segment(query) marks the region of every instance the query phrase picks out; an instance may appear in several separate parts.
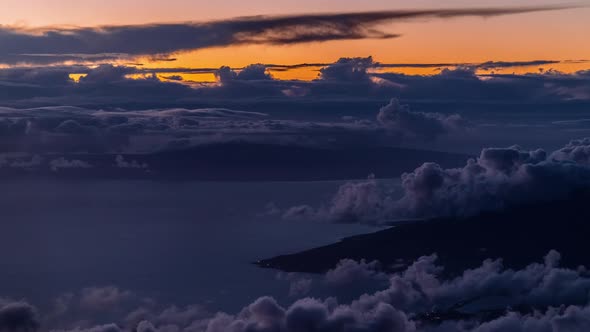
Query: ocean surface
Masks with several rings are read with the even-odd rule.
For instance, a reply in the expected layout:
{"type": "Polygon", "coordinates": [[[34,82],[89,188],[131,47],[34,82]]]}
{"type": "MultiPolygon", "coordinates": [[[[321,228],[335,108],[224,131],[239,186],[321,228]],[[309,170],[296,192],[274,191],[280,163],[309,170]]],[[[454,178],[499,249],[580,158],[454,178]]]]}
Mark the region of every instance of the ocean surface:
{"type": "Polygon", "coordinates": [[[36,303],[47,303],[61,294],[91,287],[114,286],[176,305],[203,304],[214,310],[234,311],[262,295],[271,295],[281,299],[288,295],[288,284],[277,279],[277,272],[256,267],[251,261],[331,243],[343,237],[374,231],[378,229],[357,225],[337,225],[319,222],[286,222],[275,216],[261,216],[270,201],[279,207],[327,202],[342,182],[257,183],[113,181],[67,181],[32,179],[4,181],[0,195],[0,296],[26,300],[36,303]]]}

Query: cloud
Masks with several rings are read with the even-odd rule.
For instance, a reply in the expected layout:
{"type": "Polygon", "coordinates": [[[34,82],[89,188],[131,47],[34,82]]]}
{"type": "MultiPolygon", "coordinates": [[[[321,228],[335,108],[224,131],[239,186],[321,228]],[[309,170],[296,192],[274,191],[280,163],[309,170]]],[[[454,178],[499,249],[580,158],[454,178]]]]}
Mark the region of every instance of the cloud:
{"type": "Polygon", "coordinates": [[[587,188],[590,184],[590,170],[588,163],[565,158],[558,160],[547,156],[546,152],[542,150],[527,151],[517,146],[507,148],[490,148],[482,150],[479,158],[468,161],[467,165],[461,169],[442,169],[438,164],[426,163],[413,172],[402,175],[403,197],[391,205],[393,215],[404,217],[458,216],[474,215],[480,212],[502,209],[516,204],[565,198],[577,190],[587,188]]]}
{"type": "Polygon", "coordinates": [[[62,157],[61,158],[55,159],[50,161],[49,165],[52,171],[57,172],[63,169],[79,169],[92,168],[92,165],[87,162],[80,160],[75,159],[73,160],[68,160],[62,157]]]}
{"type": "Polygon", "coordinates": [[[367,181],[354,182],[350,182],[340,186],[337,192],[333,197],[327,210],[321,209],[316,213],[320,214],[315,218],[326,218],[329,220],[335,220],[339,222],[373,222],[378,219],[382,218],[383,211],[390,203],[390,199],[387,189],[371,176],[367,181]]]}
{"type": "Polygon", "coordinates": [[[39,168],[42,164],[44,160],[43,157],[40,156],[36,154],[28,157],[21,157],[11,161],[9,165],[9,167],[13,168],[17,168],[27,170],[33,170],[39,168]]]}
{"type": "MultiPolygon", "coordinates": [[[[335,145],[343,146],[367,144],[388,145],[398,144],[403,141],[429,141],[448,134],[460,134],[463,124],[459,116],[422,112],[413,112],[403,106],[403,114],[387,117],[382,116],[385,111],[392,108],[392,104],[382,109],[378,118],[373,112],[373,119],[351,121],[335,117],[331,119],[319,114],[310,119],[293,118],[290,114],[277,114],[222,108],[186,108],[180,107],[137,109],[110,108],[104,109],[67,106],[52,106],[29,108],[0,107],[0,136],[7,137],[0,146],[0,151],[32,153],[68,153],[91,152],[95,153],[150,152],[167,149],[236,141],[256,143],[327,147],[335,145]]],[[[249,83],[260,81],[237,77],[233,83],[227,83],[228,88],[235,90],[237,94],[247,92],[249,83]]],[[[260,78],[266,77],[263,68],[248,75],[260,78]]]]}
{"type": "Polygon", "coordinates": [[[177,330],[189,326],[195,322],[203,320],[212,316],[203,305],[190,305],[183,307],[158,302],[151,298],[142,296],[136,292],[111,286],[103,287],[88,287],[76,292],[61,294],[54,302],[53,307],[48,309],[48,314],[42,315],[41,323],[43,330],[78,331],[99,331],[116,328],[122,331],[129,331],[137,329],[143,325],[146,329],[150,326],[157,326],[159,330],[163,327],[172,326],[177,330]],[[113,324],[104,324],[109,321],[113,324]]]}
{"type": "Polygon", "coordinates": [[[208,331],[294,331],[343,331],[347,330],[366,331],[406,331],[413,326],[404,314],[399,312],[388,305],[384,304],[359,316],[352,311],[343,309],[334,311],[328,309],[325,303],[312,299],[299,300],[287,309],[282,308],[271,298],[266,297],[259,299],[247,307],[236,317],[221,314],[211,320],[208,326],[208,331]]]}
{"type": "Polygon", "coordinates": [[[156,332],[158,331],[151,322],[147,321],[141,321],[137,326],[136,330],[138,331],[136,332],[156,332]]]}
{"type": "Polygon", "coordinates": [[[219,81],[226,84],[230,83],[237,80],[249,81],[264,80],[269,80],[273,78],[267,71],[266,65],[258,64],[253,64],[243,68],[239,71],[235,71],[229,67],[225,66],[220,68],[215,74],[219,81]]]}
{"type": "Polygon", "coordinates": [[[329,64],[320,70],[320,80],[347,82],[347,81],[360,82],[367,81],[370,79],[368,73],[367,74],[368,69],[378,65],[374,62],[372,57],[365,58],[341,58],[333,64],[329,64]]]}
{"type": "Polygon", "coordinates": [[[106,287],[92,287],[83,289],[80,294],[80,303],[81,307],[92,310],[103,310],[111,308],[119,304],[132,298],[133,294],[129,291],[125,291],[113,286],[108,286],[106,287]]]}
{"type": "Polygon", "coordinates": [[[308,298],[298,300],[286,308],[278,304],[272,297],[261,297],[234,316],[224,313],[219,313],[204,324],[203,331],[352,331],[393,331],[408,332],[412,331],[467,332],[496,331],[495,326],[503,331],[512,326],[519,332],[523,326],[535,332],[534,327],[545,327],[544,331],[560,331],[561,327],[573,331],[582,331],[590,316],[586,305],[590,288],[590,282],[584,268],[576,270],[559,268],[560,254],[551,250],[542,263],[533,263],[520,270],[504,270],[501,261],[486,260],[480,267],[466,271],[454,279],[441,278],[443,268],[436,265],[436,255],[421,257],[402,273],[391,275],[385,289],[372,293],[362,295],[348,304],[341,304],[334,298],[323,300],[308,298]],[[536,310],[533,315],[513,309],[524,307],[536,310]],[[489,312],[498,312],[486,317],[489,312]]]}
{"type": "MultiPolygon", "coordinates": [[[[543,314],[536,314],[522,315],[515,313],[510,313],[503,317],[498,319],[481,325],[477,330],[478,332],[495,331],[506,331],[510,332],[515,331],[529,332],[540,331],[585,331],[590,325],[589,313],[590,315],[590,308],[586,307],[582,308],[578,307],[568,307],[564,309],[552,309],[543,314]]],[[[455,330],[460,331],[464,330],[457,326],[455,330]]]]}
{"type": "Polygon", "coordinates": [[[283,219],[289,221],[312,220],[317,218],[317,214],[315,210],[310,206],[304,205],[299,206],[295,206],[291,207],[284,212],[282,216],[283,219]]]}
{"type": "Polygon", "coordinates": [[[536,66],[556,64],[561,63],[561,61],[551,60],[534,60],[530,61],[490,61],[482,63],[476,65],[462,64],[456,66],[461,67],[474,67],[486,70],[491,70],[504,68],[519,67],[523,67],[536,66]]]}
{"type": "Polygon", "coordinates": [[[533,74],[514,75],[494,74],[476,74],[477,67],[469,66],[463,66],[452,69],[445,68],[439,74],[430,76],[410,75],[395,73],[375,73],[371,75],[402,87],[396,95],[405,99],[425,99],[430,101],[467,102],[477,101],[490,103],[509,102],[521,103],[525,101],[531,103],[564,101],[569,100],[588,100],[583,92],[588,86],[588,77],[584,71],[570,74],[549,71],[533,74]]]}
{"type": "Polygon", "coordinates": [[[446,216],[471,216],[482,212],[499,210],[526,203],[564,199],[580,190],[587,190],[590,185],[590,139],[573,140],[563,148],[549,154],[542,149],[526,150],[518,146],[503,148],[487,148],[482,150],[478,158],[468,160],[466,165],[462,168],[445,169],[433,162],[425,163],[413,171],[401,175],[401,193],[397,194],[395,188],[383,185],[372,177],[365,181],[350,182],[342,185],[326,206],[315,208],[307,205],[292,207],[284,213],[283,218],[289,220],[298,220],[303,219],[351,223],[356,222],[371,224],[376,224],[408,218],[426,218],[446,216]]]}
{"type": "Polygon", "coordinates": [[[571,141],[562,148],[555,151],[550,155],[551,159],[564,162],[572,161],[579,164],[590,165],[590,138],[583,138],[585,139],[573,140],[571,141]]]}
{"type": "Polygon", "coordinates": [[[464,271],[462,275],[447,281],[439,277],[445,269],[436,265],[437,255],[421,257],[403,272],[390,278],[389,288],[370,295],[363,295],[351,305],[358,308],[370,308],[384,300],[399,309],[410,312],[425,313],[435,308],[453,308],[456,304],[469,305],[464,301],[483,302],[493,300],[488,304],[492,307],[517,307],[526,305],[541,309],[564,304],[577,305],[584,305],[588,299],[588,289],[590,283],[583,271],[569,270],[559,268],[560,254],[552,250],[545,258],[543,264],[534,263],[518,271],[503,269],[501,260],[485,260],[480,267],[464,271]],[[565,286],[572,281],[571,289],[565,286]]]}
{"type": "Polygon", "coordinates": [[[128,161],[121,155],[117,155],[115,159],[115,163],[116,167],[120,168],[131,169],[147,169],[150,167],[145,163],[141,163],[135,160],[128,161]]]}
{"type": "Polygon", "coordinates": [[[289,282],[289,297],[301,297],[307,295],[310,291],[312,287],[313,283],[313,279],[302,275],[297,273],[286,273],[280,272],[276,275],[278,280],[284,280],[289,282]]]}
{"type": "MultiPolygon", "coordinates": [[[[445,69],[435,75],[426,76],[375,72],[382,65],[369,57],[365,58],[344,58],[320,68],[318,79],[312,81],[282,80],[271,77],[271,68],[260,63],[240,68],[201,69],[217,75],[219,83],[205,83],[159,79],[159,71],[125,66],[101,65],[94,68],[82,66],[0,68],[0,102],[6,106],[25,109],[61,105],[77,106],[81,108],[128,109],[146,109],[170,107],[188,108],[203,107],[258,109],[265,106],[265,111],[280,113],[282,109],[294,109],[294,103],[348,103],[342,105],[355,111],[353,102],[370,105],[395,98],[402,100],[416,100],[434,105],[438,101],[448,108],[450,103],[514,104],[583,102],[590,100],[587,92],[590,85],[590,76],[585,72],[566,74],[551,71],[521,75],[477,74],[477,66],[462,66],[452,69],[445,69]],[[71,73],[84,74],[77,83],[69,77],[71,73]]],[[[168,75],[186,69],[180,68],[172,72],[168,69],[162,73],[168,75]]]]}
{"type": "MultiPolygon", "coordinates": [[[[254,64],[243,67],[236,67],[222,66],[221,68],[201,67],[154,67],[146,68],[140,67],[144,64],[128,64],[126,65],[130,73],[138,75],[149,76],[149,74],[161,74],[164,79],[175,81],[183,81],[184,79],[181,74],[217,74],[221,69],[233,71],[237,74],[242,71],[251,66],[261,66],[265,67],[267,72],[285,72],[304,68],[320,70],[325,67],[333,65],[346,59],[354,60],[372,58],[368,57],[366,58],[343,58],[335,63],[324,62],[318,63],[282,64],[277,63],[259,64],[254,64]]],[[[472,68],[490,71],[490,70],[521,67],[537,67],[545,65],[564,64],[572,63],[571,61],[553,60],[531,60],[527,61],[497,61],[475,62],[450,62],[428,63],[386,63],[373,61],[367,65],[367,70],[373,70],[399,68],[430,68],[434,71],[443,68],[472,68]]],[[[84,75],[92,71],[91,67],[84,65],[78,65],[64,66],[54,65],[49,67],[57,72],[62,71],[84,75]]],[[[47,68],[30,65],[25,67],[19,67],[13,66],[8,69],[17,71],[35,68],[47,68]]],[[[589,63],[585,60],[580,60],[575,63],[589,63]]],[[[64,78],[68,80],[69,76],[64,78]]]]}
{"type": "MultiPolygon", "coordinates": [[[[510,112],[510,120],[533,110],[565,108],[569,111],[583,109],[587,103],[582,92],[590,85],[590,76],[584,72],[569,74],[550,72],[522,75],[478,75],[474,68],[462,67],[429,76],[377,73],[371,70],[379,63],[368,58],[344,58],[322,69],[318,79],[311,81],[281,80],[271,77],[267,65],[254,65],[238,69],[225,68],[226,76],[217,83],[185,85],[175,82],[162,81],[151,73],[138,74],[138,69],[108,65],[95,67],[23,68],[0,69],[0,82],[7,87],[0,90],[0,101],[4,107],[0,108],[0,152],[24,152],[29,154],[90,152],[95,153],[145,152],[219,142],[249,142],[330,147],[407,145],[428,149],[433,138],[439,142],[455,139],[461,135],[479,138],[481,118],[489,119],[490,111],[498,109],[499,118],[510,112]],[[87,76],[76,83],[67,74],[81,69],[87,76]],[[374,112],[391,100],[399,100],[383,108],[378,118],[374,112]],[[405,107],[403,103],[411,103],[412,110],[405,107]]],[[[494,116],[492,122],[500,128],[507,126],[505,121],[494,116]]],[[[563,111],[553,120],[573,114],[563,111]]],[[[432,145],[437,149],[446,149],[441,145],[432,145]]],[[[566,136],[564,127],[559,135],[566,136]]]]}
{"type": "Polygon", "coordinates": [[[359,262],[350,259],[346,259],[339,262],[339,263],[335,268],[328,271],[325,276],[325,281],[329,284],[339,286],[351,286],[354,284],[371,282],[374,283],[379,280],[386,280],[387,276],[383,273],[379,272],[381,268],[378,261],[367,262],[363,260],[359,262]]]}
{"type": "MultiPolygon", "coordinates": [[[[121,332],[123,331],[118,325],[114,324],[105,324],[103,325],[99,325],[88,328],[77,328],[70,330],[67,331],[69,332],[121,332]]],[[[66,332],[62,330],[61,332],[66,332]]]]}
{"type": "Polygon", "coordinates": [[[55,63],[69,61],[85,61],[108,60],[143,55],[159,56],[184,51],[213,47],[247,44],[272,44],[279,45],[337,40],[374,38],[381,39],[398,37],[398,34],[378,30],[381,24],[419,18],[437,18],[444,19],[467,16],[489,17],[503,15],[568,9],[576,6],[533,6],[531,7],[513,7],[453,9],[400,10],[352,13],[310,14],[283,16],[257,16],[199,23],[186,23],[139,25],[90,27],[61,27],[27,28],[5,26],[0,28],[0,44],[4,45],[0,53],[0,63],[55,63]]]}
{"type": "Polygon", "coordinates": [[[455,114],[451,115],[445,115],[438,113],[434,113],[412,112],[407,105],[401,105],[398,99],[392,99],[389,104],[381,108],[377,116],[378,122],[385,127],[396,132],[400,132],[406,135],[424,137],[428,139],[433,139],[441,135],[464,127],[465,122],[460,115],[455,114]]]}
{"type": "Polygon", "coordinates": [[[23,302],[17,302],[1,303],[0,301],[0,331],[15,332],[34,332],[38,330],[40,326],[39,318],[35,308],[27,303],[23,302]]]}

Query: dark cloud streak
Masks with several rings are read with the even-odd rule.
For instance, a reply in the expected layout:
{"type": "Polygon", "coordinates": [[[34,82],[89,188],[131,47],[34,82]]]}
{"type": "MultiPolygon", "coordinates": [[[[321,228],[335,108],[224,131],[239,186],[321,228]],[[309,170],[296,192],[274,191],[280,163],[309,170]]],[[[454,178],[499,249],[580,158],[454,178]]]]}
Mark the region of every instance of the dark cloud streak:
{"type": "Polygon", "coordinates": [[[561,5],[563,6],[546,6],[490,8],[414,10],[399,10],[372,12],[292,15],[288,16],[258,16],[200,23],[186,23],[63,28],[55,27],[28,29],[0,26],[0,43],[2,47],[0,54],[0,62],[9,64],[22,63],[55,63],[74,60],[87,61],[94,59],[106,60],[144,55],[160,57],[177,52],[207,48],[246,44],[262,44],[283,45],[312,42],[359,39],[383,39],[399,37],[399,35],[379,29],[380,25],[391,22],[421,18],[438,18],[443,19],[468,16],[489,17],[504,15],[568,9],[576,6],[561,5]]]}

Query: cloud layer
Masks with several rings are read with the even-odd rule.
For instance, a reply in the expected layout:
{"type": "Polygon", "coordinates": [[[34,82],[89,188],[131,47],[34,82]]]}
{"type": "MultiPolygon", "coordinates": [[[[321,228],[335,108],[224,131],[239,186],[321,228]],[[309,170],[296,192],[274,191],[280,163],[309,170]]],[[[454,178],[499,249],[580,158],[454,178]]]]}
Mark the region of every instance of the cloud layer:
{"type": "Polygon", "coordinates": [[[590,321],[590,310],[587,306],[590,289],[590,282],[586,268],[568,269],[559,267],[561,256],[557,251],[550,251],[541,263],[533,263],[520,270],[503,269],[502,260],[485,260],[480,267],[464,271],[462,275],[449,279],[442,277],[443,267],[437,265],[437,255],[421,257],[406,268],[403,272],[387,276],[379,271],[376,263],[344,261],[321,278],[337,287],[331,291],[358,285],[359,280],[386,283],[379,291],[363,293],[349,302],[339,302],[338,298],[300,298],[284,307],[271,297],[260,297],[234,315],[221,312],[213,314],[200,306],[177,307],[160,305],[154,299],[141,297],[131,291],[124,291],[112,286],[87,288],[75,293],[64,294],[55,301],[53,310],[39,314],[36,308],[27,303],[4,300],[0,303],[0,328],[4,331],[20,331],[33,332],[40,330],[104,332],[133,331],[151,332],[162,331],[204,332],[277,331],[289,332],[306,331],[377,331],[410,332],[416,331],[439,332],[531,331],[585,331],[590,321]]]}
{"type": "MultiPolygon", "coordinates": [[[[352,121],[340,119],[317,121],[273,119],[266,113],[242,111],[222,108],[204,108],[198,109],[172,108],[137,110],[114,109],[110,110],[60,106],[20,109],[0,106],[0,135],[5,138],[4,144],[0,144],[0,151],[13,153],[84,152],[152,152],[160,150],[186,148],[192,146],[237,141],[245,141],[263,143],[317,146],[326,146],[346,139],[342,146],[353,144],[351,138],[357,137],[357,145],[366,142],[389,145],[397,144],[405,140],[433,140],[444,135],[461,132],[466,126],[458,115],[446,115],[435,113],[411,112],[407,106],[400,106],[398,101],[394,99],[377,114],[373,110],[373,119],[361,121],[352,121]],[[142,141],[150,142],[141,146],[142,141]]],[[[224,83],[230,86],[259,79],[270,80],[262,67],[252,67],[238,75],[231,75],[232,71],[224,73],[224,83]]],[[[89,81],[99,81],[103,79],[103,72],[84,78],[89,81]]]]}

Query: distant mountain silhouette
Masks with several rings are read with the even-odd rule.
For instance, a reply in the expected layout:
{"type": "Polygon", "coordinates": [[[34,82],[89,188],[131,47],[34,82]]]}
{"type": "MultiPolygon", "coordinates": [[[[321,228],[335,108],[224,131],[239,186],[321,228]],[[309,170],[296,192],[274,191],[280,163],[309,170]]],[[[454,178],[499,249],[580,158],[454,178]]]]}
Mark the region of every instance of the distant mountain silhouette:
{"type": "Polygon", "coordinates": [[[293,145],[238,143],[224,143],[198,146],[183,149],[169,150],[148,154],[120,154],[123,160],[130,164],[123,167],[117,165],[116,160],[119,154],[63,154],[42,155],[42,162],[35,166],[18,168],[8,167],[0,168],[0,177],[29,176],[45,176],[69,178],[104,178],[197,181],[308,181],[362,179],[372,174],[382,178],[397,178],[404,172],[412,171],[426,161],[436,161],[444,167],[461,167],[469,157],[461,154],[390,147],[367,147],[323,148],[293,145]],[[86,168],[66,168],[56,171],[51,169],[50,161],[58,158],[83,161],[93,166],[86,168]]]}
{"type": "Polygon", "coordinates": [[[180,177],[187,176],[198,179],[213,180],[240,180],[259,181],[275,180],[298,181],[357,179],[366,178],[370,173],[380,177],[398,177],[404,172],[411,171],[426,161],[435,161],[446,167],[457,167],[465,163],[467,156],[459,154],[389,147],[367,147],[325,148],[285,145],[236,143],[227,143],[193,147],[189,149],[163,152],[148,156],[146,160],[154,169],[163,174],[180,177]]]}

